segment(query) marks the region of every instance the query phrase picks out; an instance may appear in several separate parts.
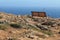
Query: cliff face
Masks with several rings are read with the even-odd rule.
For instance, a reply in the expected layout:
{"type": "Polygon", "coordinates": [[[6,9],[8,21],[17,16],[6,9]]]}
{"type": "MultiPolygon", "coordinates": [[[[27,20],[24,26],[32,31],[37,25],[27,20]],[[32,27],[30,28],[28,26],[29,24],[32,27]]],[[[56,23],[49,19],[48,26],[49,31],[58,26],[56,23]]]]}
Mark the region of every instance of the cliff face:
{"type": "Polygon", "coordinates": [[[25,16],[17,15],[10,14],[4,13],[0,13],[0,40],[60,40],[60,19],[58,19],[47,17],[33,17],[29,15],[23,15],[25,16]]]}

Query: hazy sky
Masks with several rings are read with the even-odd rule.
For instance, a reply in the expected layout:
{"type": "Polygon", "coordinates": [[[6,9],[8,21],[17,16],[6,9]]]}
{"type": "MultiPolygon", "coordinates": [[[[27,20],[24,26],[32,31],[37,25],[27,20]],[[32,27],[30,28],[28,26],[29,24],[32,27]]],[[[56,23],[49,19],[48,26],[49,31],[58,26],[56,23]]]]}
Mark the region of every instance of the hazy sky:
{"type": "Polygon", "coordinates": [[[60,7],[60,0],[0,0],[0,7],[60,7]]]}

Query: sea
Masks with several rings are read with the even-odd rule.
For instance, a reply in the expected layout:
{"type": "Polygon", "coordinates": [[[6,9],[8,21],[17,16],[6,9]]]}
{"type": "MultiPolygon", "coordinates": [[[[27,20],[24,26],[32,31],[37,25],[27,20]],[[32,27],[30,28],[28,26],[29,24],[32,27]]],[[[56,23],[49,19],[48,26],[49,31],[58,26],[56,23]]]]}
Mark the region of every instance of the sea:
{"type": "Polygon", "coordinates": [[[46,15],[50,17],[56,18],[60,18],[60,8],[43,8],[39,7],[33,8],[35,7],[10,7],[12,8],[6,7],[7,8],[3,7],[0,7],[0,12],[4,12],[9,14],[10,12],[10,14],[21,15],[31,15],[32,13],[32,11],[42,12],[46,12],[46,15]]]}

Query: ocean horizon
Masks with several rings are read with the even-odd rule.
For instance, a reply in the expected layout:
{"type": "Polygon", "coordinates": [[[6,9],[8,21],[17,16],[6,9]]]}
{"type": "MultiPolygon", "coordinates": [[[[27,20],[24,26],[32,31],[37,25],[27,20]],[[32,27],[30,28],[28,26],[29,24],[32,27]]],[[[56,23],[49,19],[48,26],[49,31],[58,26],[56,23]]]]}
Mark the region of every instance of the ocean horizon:
{"type": "Polygon", "coordinates": [[[13,8],[5,8],[1,7],[0,10],[0,12],[10,13],[18,15],[31,15],[31,11],[44,12],[46,12],[46,15],[50,17],[56,18],[60,18],[60,8],[17,8],[19,7],[13,8]]]}

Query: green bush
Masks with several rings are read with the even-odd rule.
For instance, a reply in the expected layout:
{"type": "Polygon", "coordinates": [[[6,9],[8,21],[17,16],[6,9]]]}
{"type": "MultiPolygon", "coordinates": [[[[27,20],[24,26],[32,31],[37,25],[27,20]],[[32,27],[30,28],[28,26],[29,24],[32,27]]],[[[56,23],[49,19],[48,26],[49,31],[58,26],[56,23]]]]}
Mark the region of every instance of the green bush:
{"type": "Polygon", "coordinates": [[[17,24],[10,24],[11,27],[16,28],[21,28],[21,25],[17,24]]]}

